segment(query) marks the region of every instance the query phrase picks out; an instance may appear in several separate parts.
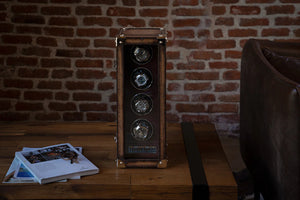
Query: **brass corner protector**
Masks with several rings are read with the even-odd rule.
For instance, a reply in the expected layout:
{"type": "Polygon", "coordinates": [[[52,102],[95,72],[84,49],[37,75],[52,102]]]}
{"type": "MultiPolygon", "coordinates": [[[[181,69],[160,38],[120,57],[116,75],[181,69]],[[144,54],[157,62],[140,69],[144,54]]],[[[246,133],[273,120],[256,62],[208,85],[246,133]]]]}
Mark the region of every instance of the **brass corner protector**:
{"type": "Polygon", "coordinates": [[[117,165],[117,168],[126,168],[126,164],[121,160],[117,159],[116,161],[117,165]]]}
{"type": "Polygon", "coordinates": [[[167,166],[168,160],[166,159],[159,161],[157,167],[158,168],[166,168],[167,166]]]}

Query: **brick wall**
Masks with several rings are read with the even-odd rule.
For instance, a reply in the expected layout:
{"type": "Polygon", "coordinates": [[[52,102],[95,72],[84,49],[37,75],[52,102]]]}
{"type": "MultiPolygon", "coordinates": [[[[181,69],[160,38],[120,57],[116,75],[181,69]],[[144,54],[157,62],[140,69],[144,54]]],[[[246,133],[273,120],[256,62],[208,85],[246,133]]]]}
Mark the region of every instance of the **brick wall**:
{"type": "Polygon", "coordinates": [[[0,0],[0,121],[116,121],[116,76],[114,39],[121,27],[129,26],[138,27],[164,27],[168,29],[169,39],[167,51],[168,62],[167,67],[167,118],[169,122],[191,121],[216,123],[218,129],[235,133],[239,128],[239,87],[241,50],[246,40],[252,38],[299,41],[300,33],[300,0],[158,0],[12,0],[0,0]]]}

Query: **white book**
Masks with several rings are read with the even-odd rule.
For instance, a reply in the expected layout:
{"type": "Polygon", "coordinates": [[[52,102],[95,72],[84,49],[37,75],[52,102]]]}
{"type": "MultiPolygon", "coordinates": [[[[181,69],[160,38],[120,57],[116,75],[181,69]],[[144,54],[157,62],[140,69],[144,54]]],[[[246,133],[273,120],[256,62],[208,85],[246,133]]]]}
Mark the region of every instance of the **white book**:
{"type": "Polygon", "coordinates": [[[66,144],[61,144],[40,148],[36,150],[22,151],[15,153],[16,158],[28,169],[40,184],[43,184],[60,180],[70,178],[76,176],[83,176],[95,174],[99,172],[99,169],[78,151],[69,143],[64,143],[66,144]]]}

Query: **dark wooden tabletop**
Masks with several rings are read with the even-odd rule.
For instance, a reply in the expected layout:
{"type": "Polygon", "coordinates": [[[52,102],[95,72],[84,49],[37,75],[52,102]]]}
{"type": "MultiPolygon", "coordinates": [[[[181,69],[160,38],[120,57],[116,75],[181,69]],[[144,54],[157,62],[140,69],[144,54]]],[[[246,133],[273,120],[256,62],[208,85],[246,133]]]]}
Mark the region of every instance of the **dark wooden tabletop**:
{"type": "MultiPolygon", "coordinates": [[[[42,147],[62,143],[70,143],[74,146],[79,146],[83,147],[83,154],[100,169],[100,173],[95,175],[83,177],[79,180],[70,180],[64,183],[53,183],[42,185],[35,183],[9,184],[0,182],[0,199],[182,199],[192,199],[193,181],[192,183],[189,165],[185,151],[180,124],[167,124],[168,162],[168,167],[165,169],[118,169],[115,162],[116,156],[116,145],[114,139],[116,132],[116,123],[106,123],[101,122],[97,123],[22,123],[0,124],[0,178],[3,179],[14,157],[14,152],[22,150],[23,147],[42,147]]],[[[195,124],[194,129],[209,189],[209,195],[211,200],[232,200],[237,199],[237,186],[219,140],[213,125],[209,124],[195,124]]]]}

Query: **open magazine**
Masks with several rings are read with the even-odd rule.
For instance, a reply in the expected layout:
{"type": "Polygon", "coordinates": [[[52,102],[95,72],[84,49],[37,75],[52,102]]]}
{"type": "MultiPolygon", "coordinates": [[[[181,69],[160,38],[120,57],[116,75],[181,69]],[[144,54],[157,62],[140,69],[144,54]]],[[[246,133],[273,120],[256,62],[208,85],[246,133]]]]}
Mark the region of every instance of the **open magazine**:
{"type": "MultiPolygon", "coordinates": [[[[31,149],[15,153],[15,159],[12,164],[16,165],[14,172],[14,176],[17,183],[19,176],[21,181],[22,180],[26,182],[27,177],[29,182],[36,181],[42,184],[75,177],[76,176],[82,176],[95,174],[99,172],[99,169],[86,158],[77,150],[73,146],[68,143],[63,144],[55,145],[37,149],[31,149]],[[32,176],[35,176],[33,181],[32,176]]],[[[12,165],[8,172],[9,173],[11,171],[12,165]]]]}

